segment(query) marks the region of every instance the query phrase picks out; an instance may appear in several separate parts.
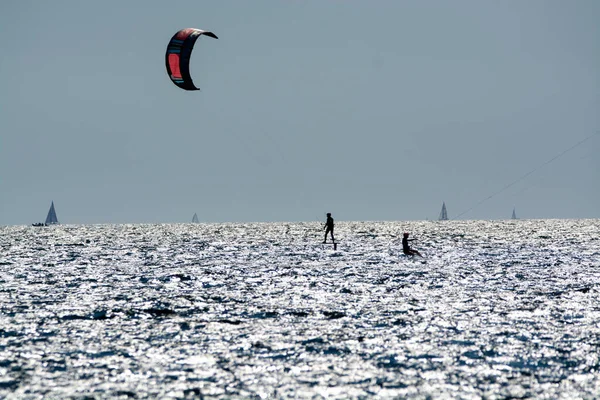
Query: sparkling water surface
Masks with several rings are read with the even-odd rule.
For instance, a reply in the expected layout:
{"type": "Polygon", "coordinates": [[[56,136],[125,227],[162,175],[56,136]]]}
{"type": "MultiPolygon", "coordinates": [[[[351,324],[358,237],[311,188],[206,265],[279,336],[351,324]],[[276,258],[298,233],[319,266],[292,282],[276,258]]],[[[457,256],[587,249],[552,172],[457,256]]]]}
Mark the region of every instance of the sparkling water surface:
{"type": "Polygon", "coordinates": [[[337,222],[338,249],[323,244],[323,223],[111,225],[32,227],[0,227],[0,399],[189,398],[416,398],[502,399],[513,398],[600,398],[600,220],[513,220],[507,221],[337,222]],[[402,231],[410,231],[425,259],[402,256],[400,241],[402,231]]]}

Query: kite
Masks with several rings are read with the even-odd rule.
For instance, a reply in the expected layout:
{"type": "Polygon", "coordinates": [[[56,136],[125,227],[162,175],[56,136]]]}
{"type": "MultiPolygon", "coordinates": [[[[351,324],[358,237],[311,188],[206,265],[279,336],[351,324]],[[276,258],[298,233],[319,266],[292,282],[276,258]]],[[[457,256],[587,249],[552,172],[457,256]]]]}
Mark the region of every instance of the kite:
{"type": "Polygon", "coordinates": [[[193,28],[188,28],[178,31],[171,39],[166,50],[165,59],[167,72],[172,82],[183,90],[201,90],[195,86],[190,75],[189,64],[192,51],[195,43],[200,35],[205,35],[217,39],[219,39],[214,33],[193,28]]]}

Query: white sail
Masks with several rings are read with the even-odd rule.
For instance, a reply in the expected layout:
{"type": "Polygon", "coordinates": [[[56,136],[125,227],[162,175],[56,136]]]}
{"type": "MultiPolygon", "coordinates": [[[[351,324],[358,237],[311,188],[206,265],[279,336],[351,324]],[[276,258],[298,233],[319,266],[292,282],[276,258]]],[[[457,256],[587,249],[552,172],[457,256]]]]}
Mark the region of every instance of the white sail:
{"type": "Polygon", "coordinates": [[[195,212],[192,219],[192,223],[199,223],[199,221],[198,217],[196,213],[195,212]]]}
{"type": "Polygon", "coordinates": [[[443,202],[442,208],[438,219],[441,221],[449,220],[448,219],[447,210],[445,204],[445,202],[443,202]]]}
{"type": "Polygon", "coordinates": [[[51,206],[48,213],[46,218],[45,225],[48,225],[59,224],[55,210],[54,204],[52,200],[51,206]]]}

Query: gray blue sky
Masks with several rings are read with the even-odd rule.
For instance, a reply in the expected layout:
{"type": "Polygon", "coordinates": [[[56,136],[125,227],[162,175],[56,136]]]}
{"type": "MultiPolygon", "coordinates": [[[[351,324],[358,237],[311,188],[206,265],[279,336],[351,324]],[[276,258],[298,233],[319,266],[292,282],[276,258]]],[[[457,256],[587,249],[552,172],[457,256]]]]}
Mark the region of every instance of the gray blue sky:
{"type": "MultiPolygon", "coordinates": [[[[413,220],[436,219],[444,200],[451,219],[583,139],[600,130],[600,2],[593,0],[323,1],[161,1],[157,0],[47,1],[8,0],[0,3],[0,212],[0,225],[27,224],[43,220],[53,199],[61,223],[189,222],[196,211],[201,221],[300,221],[322,219],[328,210],[338,220],[413,220]],[[164,52],[171,35],[186,26],[214,31],[220,39],[199,38],[192,57],[192,75],[201,92],[186,92],[172,85],[165,71],[164,52]]],[[[509,218],[514,205],[521,218],[600,218],[600,134],[596,136],[461,217],[465,219],[509,218]]]]}

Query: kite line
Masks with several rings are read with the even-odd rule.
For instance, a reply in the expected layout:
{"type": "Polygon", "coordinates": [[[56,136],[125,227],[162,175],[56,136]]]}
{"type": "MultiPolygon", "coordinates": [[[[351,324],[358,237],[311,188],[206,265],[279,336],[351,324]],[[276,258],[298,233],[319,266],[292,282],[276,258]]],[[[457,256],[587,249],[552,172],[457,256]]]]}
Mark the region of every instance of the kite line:
{"type": "Polygon", "coordinates": [[[600,131],[598,131],[593,134],[583,139],[574,145],[563,151],[542,164],[536,167],[519,178],[510,183],[491,195],[483,199],[473,206],[467,210],[461,213],[453,219],[457,219],[463,215],[466,214],[488,200],[496,196],[517,183],[521,181],[541,168],[551,163],[565,154],[569,152],[579,146],[593,137],[600,134],[600,131]]]}

